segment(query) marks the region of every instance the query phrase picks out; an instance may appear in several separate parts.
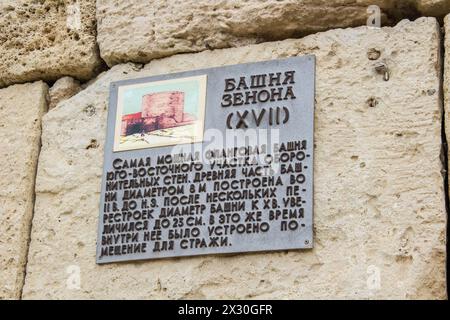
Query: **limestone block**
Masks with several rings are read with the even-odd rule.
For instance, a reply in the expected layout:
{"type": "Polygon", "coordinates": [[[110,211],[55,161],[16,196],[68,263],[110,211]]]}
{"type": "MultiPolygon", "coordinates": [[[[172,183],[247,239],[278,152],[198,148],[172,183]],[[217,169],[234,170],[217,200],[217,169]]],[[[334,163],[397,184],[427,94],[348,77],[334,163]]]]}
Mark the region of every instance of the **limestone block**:
{"type": "Polygon", "coordinates": [[[446,299],[445,259],[446,224],[445,195],[441,159],[441,128],[439,30],[435,18],[421,18],[413,22],[403,21],[396,26],[379,29],[359,28],[334,30],[308,36],[303,39],[264,43],[236,48],[179,55],[151,62],[142,69],[132,64],[118,65],[102,75],[86,89],[49,112],[44,118],[43,143],[37,178],[37,196],[24,297],[28,299],[49,298],[145,298],[220,298],[339,298],[446,299]],[[314,183],[315,229],[315,249],[308,251],[296,251],[182,258],[100,265],[95,264],[99,203],[109,86],[111,81],[209,67],[290,57],[313,53],[317,58],[314,183]]]}
{"type": "MultiPolygon", "coordinates": [[[[444,74],[443,87],[445,118],[445,125],[447,141],[448,146],[450,139],[450,14],[445,17],[444,22],[444,30],[445,34],[444,45],[444,74]]],[[[450,150],[448,155],[450,158],[450,150]]]]}
{"type": "Polygon", "coordinates": [[[448,13],[450,13],[450,0],[415,0],[416,4],[415,4],[417,9],[422,15],[429,16],[442,17],[446,15],[448,13]]]}
{"type": "Polygon", "coordinates": [[[97,0],[98,41],[102,57],[110,66],[122,62],[132,62],[146,63],[153,59],[184,52],[196,52],[214,48],[222,48],[240,46],[252,43],[286,38],[333,28],[353,26],[365,24],[368,16],[366,7],[371,4],[377,4],[383,7],[388,7],[387,0],[365,0],[361,1],[297,0],[279,1],[273,0],[259,1],[229,0],[223,1],[197,0],[175,1],[105,0],[97,0]]]}
{"type": "Polygon", "coordinates": [[[37,162],[40,148],[41,118],[47,107],[46,97],[48,89],[47,85],[41,81],[32,84],[16,85],[0,90],[0,134],[2,145],[0,149],[0,237],[0,299],[15,299],[20,298],[24,277],[24,271],[29,241],[29,237],[34,203],[34,186],[37,162]]]}
{"type": "Polygon", "coordinates": [[[365,25],[371,13],[367,11],[370,4],[379,6],[383,25],[404,18],[421,15],[442,16],[450,11],[450,0],[288,0],[283,1],[273,0],[227,0],[223,1],[197,0],[174,1],[106,0],[97,0],[98,41],[102,57],[109,66],[125,62],[147,63],[153,59],[186,52],[198,52],[204,50],[239,46],[266,41],[279,40],[336,28],[365,25]]]}
{"type": "Polygon", "coordinates": [[[76,80],[70,77],[63,77],[55,82],[53,86],[49,89],[49,109],[53,109],[59,103],[70,98],[77,93],[82,90],[80,83],[76,80]]]}
{"type": "Polygon", "coordinates": [[[52,81],[66,75],[83,80],[87,80],[94,76],[101,62],[96,44],[95,13],[95,0],[44,0],[40,1],[18,0],[1,0],[0,5],[0,57],[0,88],[14,83],[22,83],[40,79],[52,81]]]}

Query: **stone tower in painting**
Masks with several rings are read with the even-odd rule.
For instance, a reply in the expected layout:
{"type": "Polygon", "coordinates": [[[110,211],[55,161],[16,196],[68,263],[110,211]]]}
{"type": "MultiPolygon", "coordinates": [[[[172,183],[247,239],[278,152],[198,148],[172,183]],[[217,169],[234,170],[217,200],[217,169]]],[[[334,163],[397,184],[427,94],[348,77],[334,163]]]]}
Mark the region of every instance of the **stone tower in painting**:
{"type": "Polygon", "coordinates": [[[141,112],[133,114],[124,115],[122,118],[122,128],[121,132],[122,136],[138,133],[147,133],[152,131],[166,129],[191,124],[196,120],[195,116],[184,112],[184,104],[185,96],[184,92],[176,91],[170,91],[168,92],[161,92],[144,95],[142,98],[141,112]]]}

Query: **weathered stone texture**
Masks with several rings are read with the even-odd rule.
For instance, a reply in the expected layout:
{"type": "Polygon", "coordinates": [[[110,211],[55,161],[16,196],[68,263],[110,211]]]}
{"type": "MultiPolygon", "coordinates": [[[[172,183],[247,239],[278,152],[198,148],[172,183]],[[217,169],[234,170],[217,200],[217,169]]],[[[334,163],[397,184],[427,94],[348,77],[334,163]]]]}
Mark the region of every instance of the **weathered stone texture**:
{"type": "Polygon", "coordinates": [[[0,249],[0,299],[19,299],[23,283],[24,272],[34,203],[34,186],[37,162],[40,148],[41,118],[46,109],[46,98],[48,87],[42,82],[37,82],[32,84],[16,85],[0,90],[0,135],[2,143],[0,150],[0,249]]]}
{"type": "Polygon", "coordinates": [[[105,73],[83,91],[47,114],[44,119],[43,146],[38,169],[36,206],[24,294],[25,298],[338,298],[442,299],[446,297],[445,276],[446,214],[444,200],[445,195],[440,157],[441,147],[441,106],[439,100],[439,31],[435,18],[421,18],[414,22],[403,21],[395,27],[377,30],[364,27],[315,34],[299,40],[265,43],[237,48],[174,56],[166,59],[153,61],[142,69],[132,64],[120,65],[105,73]],[[315,156],[315,246],[314,250],[198,257],[114,264],[99,266],[95,264],[96,240],[109,83],[116,80],[216,66],[289,57],[312,53],[317,56],[315,156]],[[76,290],[76,271],[80,271],[80,288],[76,290]],[[385,71],[389,73],[389,81],[383,80],[385,71]],[[380,286],[374,281],[379,274],[380,286]]]}
{"type": "Polygon", "coordinates": [[[446,12],[450,12],[450,0],[300,0],[287,0],[283,1],[273,0],[227,0],[223,1],[197,0],[177,1],[97,0],[98,40],[102,57],[110,66],[124,62],[146,63],[153,59],[186,52],[198,52],[204,50],[239,46],[266,41],[279,40],[335,28],[365,25],[369,16],[367,10],[369,5],[378,5],[381,10],[383,24],[399,19],[419,14],[437,16],[441,16],[446,12]]]}
{"type": "Polygon", "coordinates": [[[40,1],[20,0],[1,0],[0,5],[0,57],[0,87],[16,83],[22,83],[37,80],[55,80],[66,75],[75,77],[82,80],[87,80],[94,76],[101,62],[96,43],[95,0],[44,0],[40,1]]]}
{"type": "MultiPolygon", "coordinates": [[[[445,118],[445,128],[447,140],[448,145],[450,142],[450,14],[445,17],[444,22],[444,31],[445,35],[444,42],[444,68],[443,91],[444,102],[445,118]]],[[[450,149],[447,156],[450,158],[450,149]]],[[[450,190],[446,190],[449,192],[450,196],[450,190]]],[[[449,179],[450,177],[450,171],[449,174],[449,179]]]]}
{"type": "Polygon", "coordinates": [[[412,0],[415,2],[415,6],[419,12],[423,15],[429,16],[442,17],[446,15],[448,13],[450,13],[450,0],[412,0]]]}
{"type": "Polygon", "coordinates": [[[49,91],[49,109],[53,109],[59,103],[70,98],[82,90],[80,83],[76,80],[70,77],[64,77],[57,80],[54,84],[49,91]]]}
{"type": "MultiPolygon", "coordinates": [[[[266,40],[283,39],[300,34],[333,28],[365,24],[367,18],[366,8],[370,1],[348,1],[343,0],[333,1],[318,0],[258,1],[229,0],[223,1],[196,0],[180,1],[154,1],[148,2],[137,0],[120,1],[116,0],[97,0],[98,40],[102,57],[109,65],[130,61],[146,63],[155,58],[164,57],[183,52],[196,52],[214,48],[234,47],[266,40]]],[[[383,4],[387,1],[371,1],[375,4],[383,4]]]]}

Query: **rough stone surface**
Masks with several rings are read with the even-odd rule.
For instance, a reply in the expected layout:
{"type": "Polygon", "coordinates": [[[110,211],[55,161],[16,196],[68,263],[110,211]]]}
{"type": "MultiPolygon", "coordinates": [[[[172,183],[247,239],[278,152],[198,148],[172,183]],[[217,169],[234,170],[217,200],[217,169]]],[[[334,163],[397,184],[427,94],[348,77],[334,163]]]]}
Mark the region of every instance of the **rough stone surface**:
{"type": "Polygon", "coordinates": [[[450,13],[450,0],[415,0],[415,6],[420,13],[427,16],[443,17],[444,16],[448,13],[450,13]]]}
{"type": "Polygon", "coordinates": [[[95,0],[42,0],[38,1],[22,0],[1,0],[0,5],[0,74],[0,88],[14,83],[22,83],[40,79],[52,81],[66,75],[75,77],[83,80],[87,80],[94,76],[101,62],[96,43],[95,0]]]}
{"type": "MultiPolygon", "coordinates": [[[[444,31],[445,35],[444,42],[444,69],[443,90],[444,99],[445,121],[445,126],[447,141],[448,143],[450,140],[450,14],[445,17],[444,22],[444,31]]],[[[448,155],[450,158],[450,148],[448,155]]],[[[448,190],[449,194],[450,196],[450,190],[448,190]]],[[[449,179],[450,177],[450,171],[449,174],[449,179]]]]}
{"type": "Polygon", "coordinates": [[[20,298],[24,277],[24,271],[29,240],[30,229],[34,203],[34,186],[37,162],[40,148],[41,118],[46,109],[46,98],[48,87],[42,81],[30,84],[12,86],[5,89],[0,89],[0,135],[2,143],[0,150],[0,186],[0,244],[0,299],[15,299],[20,298]]]}
{"type": "Polygon", "coordinates": [[[382,23],[391,23],[399,19],[416,15],[442,16],[446,12],[450,12],[450,0],[289,0],[280,1],[276,0],[235,0],[213,1],[207,0],[165,1],[155,1],[149,2],[138,0],[97,0],[98,40],[102,58],[111,66],[119,63],[128,62],[146,63],[153,59],[186,52],[198,52],[204,50],[239,46],[266,41],[280,40],[335,28],[366,25],[369,15],[367,11],[369,5],[378,5],[381,10],[382,23]]]}
{"type": "MultiPolygon", "coordinates": [[[[97,0],[98,40],[102,57],[109,65],[130,61],[146,63],[153,59],[184,52],[196,52],[214,48],[234,47],[266,40],[282,39],[304,33],[314,32],[331,28],[351,26],[364,24],[367,19],[367,1],[352,1],[298,0],[279,1],[273,0],[263,1],[225,0],[227,1],[192,0],[176,2],[172,1],[160,1],[148,2],[137,0],[97,0]]],[[[387,1],[373,1],[382,4],[387,1]]]]}
{"type": "Polygon", "coordinates": [[[151,62],[142,69],[132,64],[120,65],[103,74],[86,89],[49,112],[44,118],[43,145],[38,169],[36,206],[24,293],[24,298],[177,298],[339,298],[446,299],[445,261],[446,219],[441,157],[441,105],[439,99],[440,75],[439,47],[440,43],[438,26],[434,18],[421,18],[414,22],[403,21],[394,28],[370,29],[365,27],[321,33],[298,40],[288,40],[236,48],[181,55],[151,62]],[[317,56],[315,156],[315,246],[314,250],[181,258],[98,266],[95,262],[96,238],[109,86],[110,81],[216,66],[289,57],[313,53],[317,56]],[[384,81],[386,71],[390,81],[384,81]],[[81,285],[77,289],[78,274],[81,285]]]}
{"type": "Polygon", "coordinates": [[[80,83],[76,80],[70,77],[63,77],[55,82],[53,86],[49,89],[49,109],[53,109],[59,103],[70,98],[82,90],[80,83]]]}

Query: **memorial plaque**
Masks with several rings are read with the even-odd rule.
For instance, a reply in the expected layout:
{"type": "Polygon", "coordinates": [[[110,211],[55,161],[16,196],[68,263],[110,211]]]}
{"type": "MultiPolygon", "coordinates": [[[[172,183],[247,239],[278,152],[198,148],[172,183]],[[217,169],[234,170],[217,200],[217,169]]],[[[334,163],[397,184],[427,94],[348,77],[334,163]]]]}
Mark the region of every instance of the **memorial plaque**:
{"type": "Polygon", "coordinates": [[[308,56],[206,69],[111,83],[97,244],[97,263],[214,254],[313,248],[313,148],[315,77],[315,56],[308,56]]]}

